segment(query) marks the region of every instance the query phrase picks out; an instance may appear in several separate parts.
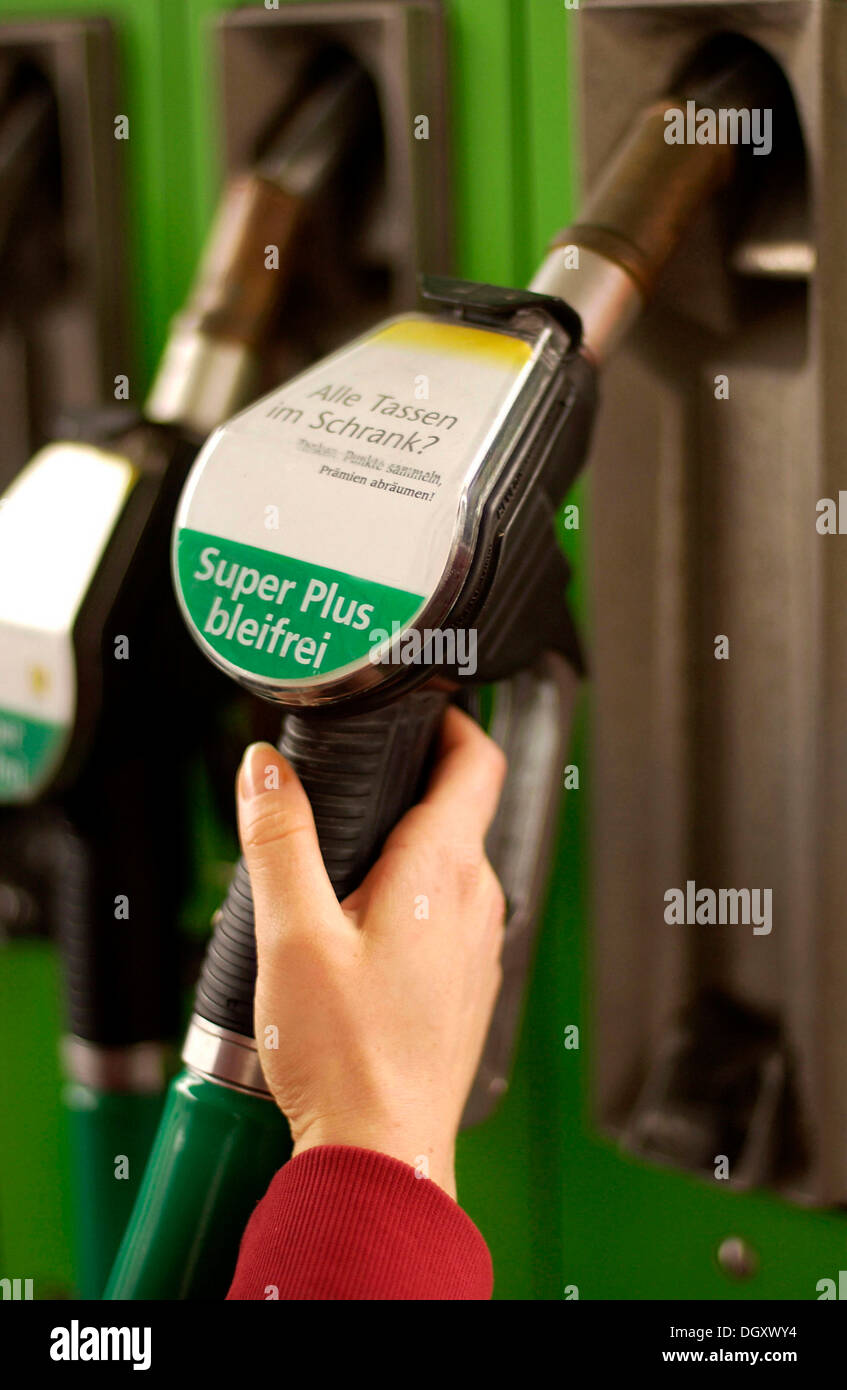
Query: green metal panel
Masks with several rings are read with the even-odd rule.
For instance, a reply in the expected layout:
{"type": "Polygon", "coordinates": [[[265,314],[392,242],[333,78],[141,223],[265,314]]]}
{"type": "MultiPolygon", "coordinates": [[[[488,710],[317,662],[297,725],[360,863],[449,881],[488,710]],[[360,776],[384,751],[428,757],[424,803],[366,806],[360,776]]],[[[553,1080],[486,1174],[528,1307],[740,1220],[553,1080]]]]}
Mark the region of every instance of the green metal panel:
{"type": "Polygon", "coordinates": [[[35,1297],[63,1297],[72,1290],[71,1225],[67,1141],[63,1120],[57,1039],[60,1031],[59,986],[55,952],[47,944],[14,942],[0,946],[0,1158],[0,1276],[33,1278],[35,1297]]]}
{"type": "Polygon", "coordinates": [[[199,249],[207,230],[221,184],[222,152],[222,119],[219,106],[219,76],[214,31],[214,19],[223,12],[241,7],[218,0],[185,0],[191,60],[188,68],[189,98],[196,137],[195,160],[196,174],[195,183],[196,191],[194,215],[191,231],[194,247],[199,249]]]}

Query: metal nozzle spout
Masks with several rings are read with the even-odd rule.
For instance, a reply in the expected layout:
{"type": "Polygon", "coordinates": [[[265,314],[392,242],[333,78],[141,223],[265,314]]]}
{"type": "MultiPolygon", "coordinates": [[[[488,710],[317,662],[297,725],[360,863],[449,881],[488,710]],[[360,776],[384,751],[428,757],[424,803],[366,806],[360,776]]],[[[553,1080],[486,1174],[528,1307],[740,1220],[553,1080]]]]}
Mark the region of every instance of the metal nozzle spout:
{"type": "Polygon", "coordinates": [[[630,276],[645,299],[651,294],[658,276],[702,203],[733,174],[734,154],[730,145],[670,144],[666,141],[666,112],[677,105],[669,97],[644,111],[631,135],[590,196],[577,222],[564,235],[569,241],[588,248],[619,265],[630,276]]]}
{"type": "Polygon", "coordinates": [[[641,114],[631,134],[592,191],[577,221],[555,238],[549,255],[529,288],[559,295],[581,314],[586,348],[597,360],[605,360],[649,298],[660,273],[701,204],[731,175],[734,165],[733,150],[727,145],[669,144],[666,140],[665,113],[675,104],[670,97],[652,105],[641,114]]]}
{"type": "Polygon", "coordinates": [[[290,274],[296,244],[308,205],[326,186],[370,110],[369,80],[363,70],[351,61],[311,90],[286,121],[270,148],[252,169],[232,179],[226,189],[186,305],[174,321],[147,404],[147,415],[160,422],[177,423],[205,436],[250,394],[256,353],[290,274]],[[269,271],[265,259],[268,245],[278,248],[278,266],[269,271]]]}
{"type": "Polygon", "coordinates": [[[757,45],[736,36],[720,36],[705,47],[673,83],[673,93],[654,102],[640,113],[631,131],[590,194],[577,220],[555,238],[550,253],[529,288],[559,295],[581,313],[586,348],[598,361],[607,357],[653,291],[661,273],[702,204],[734,175],[739,152],[737,145],[726,143],[673,142],[668,139],[668,113],[691,101],[696,108],[729,103],[735,108],[765,103],[784,105],[787,84],[776,64],[757,45]]]}

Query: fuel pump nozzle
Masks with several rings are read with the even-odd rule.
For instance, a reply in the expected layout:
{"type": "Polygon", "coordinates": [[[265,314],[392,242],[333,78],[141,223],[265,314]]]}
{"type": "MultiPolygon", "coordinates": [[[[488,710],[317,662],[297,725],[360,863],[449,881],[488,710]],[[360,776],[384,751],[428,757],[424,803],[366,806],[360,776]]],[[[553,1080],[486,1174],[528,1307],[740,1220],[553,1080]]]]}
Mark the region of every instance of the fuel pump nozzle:
{"type": "Polygon", "coordinates": [[[755,108],[777,113],[791,109],[784,74],[757,44],[738,35],[716,35],[677,75],[668,94],[642,110],[587,199],[576,222],[559,233],[529,287],[538,292],[562,297],[581,315],[584,349],[601,366],[635,321],[652,294],[665,267],[703,203],[738,174],[740,162],[753,174],[746,147],[709,139],[708,125],[697,117],[724,111],[732,115],[755,108]],[[679,140],[677,124],[684,126],[685,139],[679,140]]]}
{"type": "MultiPolygon", "coordinates": [[[[564,602],[569,570],[555,540],[555,513],[585,458],[595,406],[597,368],[637,312],[697,208],[733,170],[732,150],[671,145],[664,139],[664,101],[648,109],[581,219],[553,250],[528,291],[430,278],[423,288],[428,312],[391,319],[245,410],[212,435],[198,456],[177,511],[173,544],[174,581],[184,619],[211,663],[286,711],[280,748],[298,772],[310,798],[327,871],[339,898],[356,885],[375,859],[390,828],[419,795],[446,702],[474,683],[516,680],[546,656],[580,666],[578,643],[564,602]],[[474,634],[474,672],[464,669],[449,635],[474,634]],[[563,248],[579,246],[578,270],[563,248]]],[[[107,1297],[223,1297],[248,1213],[288,1151],[286,1136],[267,1089],[252,1028],[255,956],[249,875],[242,861],[218,916],[184,1049],[185,1070],[172,1088],[158,1140],[107,1297]]],[[[711,59],[678,87],[681,92],[743,91],[750,48],[730,45],[732,61],[711,59]]],[[[514,992],[498,1006],[491,1036],[510,1051],[517,1011],[514,992]]],[[[518,838],[520,807],[505,793],[513,819],[500,838],[518,838]]]]}
{"type": "MultiPolygon", "coordinates": [[[[302,90],[264,155],[227,185],[214,231],[187,306],[168,339],[146,418],[122,410],[84,423],[81,436],[41,449],[3,496],[0,518],[0,805],[44,842],[52,876],[49,895],[62,955],[67,1008],[63,1055],[76,1206],[78,1283],[83,1297],[101,1295],[126,1218],[128,1182],[114,1181],[114,1154],[125,1154],[134,1181],[150,1148],[172,1055],[180,1004],[176,923],[184,888],[185,841],[178,788],[159,806],[165,772],[181,765],[185,684],[197,681],[168,590],[167,547],[175,503],[200,437],[248,398],[250,371],[295,268],[295,247],[313,207],[372,114],[373,92],[365,73],[351,60],[341,58],[326,71],[305,74],[302,90]],[[170,718],[163,723],[152,716],[165,687],[171,695],[170,718]],[[266,266],[266,248],[272,244],[280,257],[275,270],[266,266]]],[[[8,164],[0,137],[0,182],[8,164]]]]}
{"type": "Polygon", "coordinates": [[[362,128],[376,100],[363,70],[349,60],[338,73],[317,85],[300,103],[253,167],[228,183],[186,305],[173,322],[166,347],[146,405],[147,418],[164,423],[176,423],[203,438],[250,395],[268,323],[279,303],[279,281],[286,283],[314,196],[324,188],[350,144],[351,133],[362,128]],[[268,255],[276,252],[275,265],[268,266],[268,255]]]}

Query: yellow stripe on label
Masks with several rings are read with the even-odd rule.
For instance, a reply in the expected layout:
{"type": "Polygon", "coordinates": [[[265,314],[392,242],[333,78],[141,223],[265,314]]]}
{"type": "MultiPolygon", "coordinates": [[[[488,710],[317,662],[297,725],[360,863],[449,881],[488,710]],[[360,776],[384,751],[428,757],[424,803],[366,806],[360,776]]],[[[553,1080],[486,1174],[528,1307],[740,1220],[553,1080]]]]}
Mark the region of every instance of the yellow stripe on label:
{"type": "Polygon", "coordinates": [[[375,335],[373,341],[388,341],[396,345],[413,349],[424,349],[479,359],[488,359],[502,366],[513,366],[517,369],[524,366],[533,353],[530,345],[521,339],[491,330],[433,320],[408,318],[390,325],[375,335]]]}

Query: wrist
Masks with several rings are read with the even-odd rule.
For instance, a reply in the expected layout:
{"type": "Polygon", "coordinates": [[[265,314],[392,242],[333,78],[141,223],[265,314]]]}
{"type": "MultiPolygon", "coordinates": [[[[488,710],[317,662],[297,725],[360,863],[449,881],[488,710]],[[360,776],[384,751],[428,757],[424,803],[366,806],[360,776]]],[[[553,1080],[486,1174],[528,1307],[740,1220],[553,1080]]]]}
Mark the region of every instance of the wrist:
{"type": "Polygon", "coordinates": [[[308,1126],[295,1138],[292,1157],[315,1147],[333,1145],[366,1149],[392,1157],[412,1168],[424,1180],[431,1180],[456,1201],[456,1191],[453,1144],[429,1144],[416,1135],[387,1126],[360,1121],[342,1124],[321,1121],[308,1126]]]}

